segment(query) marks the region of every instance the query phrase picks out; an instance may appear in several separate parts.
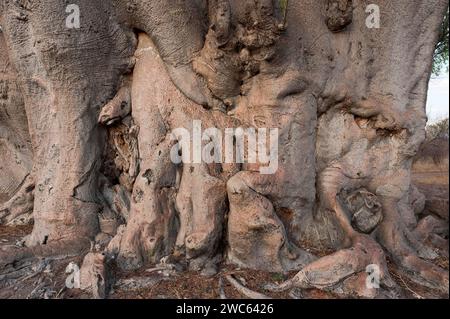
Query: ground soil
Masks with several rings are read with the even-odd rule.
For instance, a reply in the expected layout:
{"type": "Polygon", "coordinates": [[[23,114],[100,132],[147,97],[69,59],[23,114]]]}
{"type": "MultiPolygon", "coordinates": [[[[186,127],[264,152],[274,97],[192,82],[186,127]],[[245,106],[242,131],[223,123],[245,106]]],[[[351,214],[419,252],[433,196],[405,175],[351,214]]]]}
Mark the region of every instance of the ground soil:
{"type": "MultiPolygon", "coordinates": [[[[248,288],[276,299],[289,299],[293,298],[316,299],[341,298],[343,297],[315,289],[289,291],[281,293],[272,293],[264,290],[264,285],[268,283],[281,282],[295,275],[295,272],[283,274],[240,269],[230,265],[222,265],[221,271],[213,277],[207,277],[195,272],[188,272],[176,273],[166,276],[157,272],[148,272],[152,265],[138,271],[128,272],[122,272],[118,270],[114,270],[115,283],[108,298],[115,299],[155,299],[159,298],[170,299],[221,299],[220,281],[223,285],[223,292],[228,299],[248,298],[241,294],[227,281],[226,276],[231,274],[248,288]],[[129,282],[136,283],[137,287],[116,286],[122,282],[129,282]],[[138,287],[140,283],[144,283],[142,287],[138,287]]],[[[70,258],[50,261],[47,269],[37,274],[33,274],[33,269],[10,280],[0,280],[0,298],[55,298],[78,299],[91,298],[90,293],[75,289],[65,289],[65,281],[68,275],[64,272],[69,262],[82,263],[82,258],[70,258]]],[[[402,276],[392,263],[389,263],[389,268],[394,279],[402,289],[405,298],[438,298],[443,297],[425,288],[411,282],[402,276]]],[[[8,245],[14,245],[25,235],[31,231],[31,226],[10,227],[0,226],[0,249],[8,245]]],[[[440,259],[435,262],[448,270],[448,259],[440,259]]]]}
{"type": "MultiPolygon", "coordinates": [[[[195,272],[182,272],[166,275],[159,272],[148,272],[152,265],[138,271],[124,272],[117,269],[112,263],[112,272],[114,280],[108,299],[154,299],[159,298],[182,299],[218,299],[224,296],[229,299],[248,298],[236,290],[226,279],[226,275],[232,275],[245,286],[250,289],[267,295],[273,298],[284,299],[297,298],[314,299],[343,298],[337,295],[315,289],[287,291],[280,293],[272,293],[265,290],[264,286],[268,283],[279,283],[294,276],[296,272],[284,273],[271,273],[237,268],[231,265],[222,265],[219,273],[209,278],[195,272]]],[[[81,266],[82,257],[48,261],[44,260],[22,265],[6,279],[0,275],[0,299],[7,298],[65,298],[70,299],[91,298],[90,293],[76,289],[67,289],[65,283],[68,275],[65,271],[67,266],[71,261],[81,266]],[[47,266],[39,268],[39,263],[47,266]]],[[[421,170],[416,169],[413,173],[413,181],[422,193],[433,200],[446,201],[448,219],[448,173],[441,170],[436,171],[431,169],[421,170]]],[[[393,278],[401,288],[402,298],[448,298],[408,280],[394,264],[388,258],[388,267],[393,278]]],[[[8,246],[20,246],[22,238],[31,232],[33,225],[12,227],[0,226],[0,251],[8,246]]],[[[434,263],[445,269],[449,269],[449,259],[441,256],[434,263]]]]}

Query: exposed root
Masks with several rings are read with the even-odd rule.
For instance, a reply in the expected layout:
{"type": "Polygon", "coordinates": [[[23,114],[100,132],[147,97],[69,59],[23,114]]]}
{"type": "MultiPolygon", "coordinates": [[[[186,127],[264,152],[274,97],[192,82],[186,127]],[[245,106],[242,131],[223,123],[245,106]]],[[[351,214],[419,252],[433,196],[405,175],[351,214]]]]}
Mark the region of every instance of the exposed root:
{"type": "Polygon", "coordinates": [[[80,272],[81,289],[90,291],[95,299],[103,299],[107,296],[110,278],[108,278],[108,271],[106,263],[106,256],[101,253],[93,253],[91,252],[85,256],[80,272]]]}
{"type": "MultiPolygon", "coordinates": [[[[34,203],[34,180],[29,176],[23,181],[22,185],[16,194],[8,201],[0,207],[0,224],[16,224],[15,222],[22,216],[32,214],[34,203]]],[[[29,220],[26,217],[25,220],[29,220]]]]}
{"type": "Polygon", "coordinates": [[[155,267],[147,269],[146,272],[148,273],[152,273],[156,272],[166,277],[176,276],[179,272],[183,270],[182,266],[178,264],[171,263],[168,261],[170,256],[166,256],[166,257],[161,258],[160,263],[155,266],[155,267]]]}
{"type": "Polygon", "coordinates": [[[78,239],[63,240],[52,242],[46,245],[42,245],[31,247],[20,248],[14,247],[9,248],[0,252],[0,271],[17,268],[17,266],[25,262],[39,258],[50,258],[57,259],[78,256],[85,254],[90,249],[90,241],[85,238],[76,238],[78,239]]]}
{"type": "Polygon", "coordinates": [[[300,289],[294,288],[296,289],[292,289],[289,293],[289,296],[293,299],[303,299],[303,296],[300,289]]]}
{"type": "Polygon", "coordinates": [[[260,293],[251,290],[247,288],[241,284],[231,275],[227,275],[226,278],[236,289],[239,292],[245,296],[252,299],[272,299],[272,298],[260,293]]]}
{"type": "Polygon", "coordinates": [[[220,299],[229,299],[226,296],[224,289],[223,279],[221,276],[219,279],[219,291],[220,299]]]}
{"type": "Polygon", "coordinates": [[[414,282],[432,289],[436,289],[448,294],[449,290],[449,273],[441,268],[428,261],[434,259],[438,256],[433,250],[419,242],[412,232],[408,230],[402,222],[401,216],[398,215],[396,201],[385,197],[383,200],[383,207],[387,218],[380,226],[377,232],[377,238],[383,246],[392,256],[394,260],[402,269],[404,275],[414,282]]]}
{"type": "Polygon", "coordinates": [[[424,243],[432,247],[442,256],[448,259],[449,253],[449,246],[448,239],[444,239],[448,236],[449,226],[447,221],[440,220],[433,216],[429,215],[420,220],[417,226],[414,230],[413,233],[421,243],[424,243]]]}
{"type": "Polygon", "coordinates": [[[277,284],[269,283],[264,286],[264,289],[273,292],[283,292],[288,290],[294,288],[296,284],[294,283],[296,282],[295,277],[294,277],[280,284],[277,284]]]}
{"type": "Polygon", "coordinates": [[[346,295],[356,295],[362,297],[375,297],[377,294],[377,289],[369,287],[366,283],[368,265],[379,270],[379,282],[382,286],[389,287],[395,286],[387,270],[387,266],[382,249],[369,236],[360,235],[354,239],[355,241],[353,247],[341,250],[333,254],[321,258],[305,267],[293,278],[279,285],[270,284],[266,286],[267,289],[275,292],[279,292],[294,288],[308,289],[313,288],[340,293],[346,295]]]}

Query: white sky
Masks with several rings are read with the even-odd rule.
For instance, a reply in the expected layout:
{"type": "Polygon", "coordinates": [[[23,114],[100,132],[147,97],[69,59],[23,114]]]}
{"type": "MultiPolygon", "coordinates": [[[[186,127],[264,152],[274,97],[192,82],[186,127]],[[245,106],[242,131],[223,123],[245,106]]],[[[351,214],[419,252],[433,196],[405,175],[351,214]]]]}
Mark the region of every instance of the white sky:
{"type": "Polygon", "coordinates": [[[433,77],[430,82],[429,87],[427,107],[427,115],[430,123],[449,117],[449,73],[445,73],[437,77],[433,77]]]}

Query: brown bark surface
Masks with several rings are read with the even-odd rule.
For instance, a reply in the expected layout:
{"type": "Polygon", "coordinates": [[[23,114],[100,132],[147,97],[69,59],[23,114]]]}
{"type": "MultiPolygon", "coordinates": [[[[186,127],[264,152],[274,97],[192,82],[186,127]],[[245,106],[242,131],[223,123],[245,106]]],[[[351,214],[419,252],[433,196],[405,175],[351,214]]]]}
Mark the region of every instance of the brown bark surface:
{"type": "Polygon", "coordinates": [[[95,297],[104,297],[108,291],[107,265],[112,261],[124,270],[134,270],[150,264],[173,264],[176,269],[197,271],[213,276],[224,263],[266,272],[298,272],[282,284],[267,286],[268,290],[319,289],[344,296],[363,297],[398,296],[398,287],[388,266],[388,260],[409,281],[448,295],[448,271],[433,262],[448,254],[448,213],[424,214],[423,197],[411,181],[413,159],[425,137],[425,104],[434,48],[448,0],[307,0],[303,1],[267,0],[189,0],[76,1],[82,15],[79,30],[66,27],[66,1],[0,0],[0,224],[35,223],[22,248],[0,249],[0,273],[15,264],[40,257],[82,257],[90,250],[82,266],[84,288],[93,290],[95,297]],[[179,127],[192,131],[193,121],[200,120],[203,128],[278,128],[278,169],[272,174],[260,174],[261,163],[173,163],[170,156],[174,141],[172,133],[179,127]],[[374,1],[380,7],[381,28],[368,28],[366,7],[374,1]],[[381,270],[381,289],[368,289],[366,283],[368,265],[375,265],[381,270]]]}

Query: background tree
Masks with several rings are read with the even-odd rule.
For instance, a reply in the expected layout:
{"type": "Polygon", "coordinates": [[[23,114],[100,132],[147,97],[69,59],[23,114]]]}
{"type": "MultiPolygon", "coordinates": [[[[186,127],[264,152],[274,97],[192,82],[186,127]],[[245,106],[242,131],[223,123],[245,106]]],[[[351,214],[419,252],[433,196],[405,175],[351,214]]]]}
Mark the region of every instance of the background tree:
{"type": "Polygon", "coordinates": [[[433,74],[438,75],[445,66],[448,73],[449,48],[449,9],[448,7],[442,23],[441,30],[439,38],[434,55],[433,74]]]}

